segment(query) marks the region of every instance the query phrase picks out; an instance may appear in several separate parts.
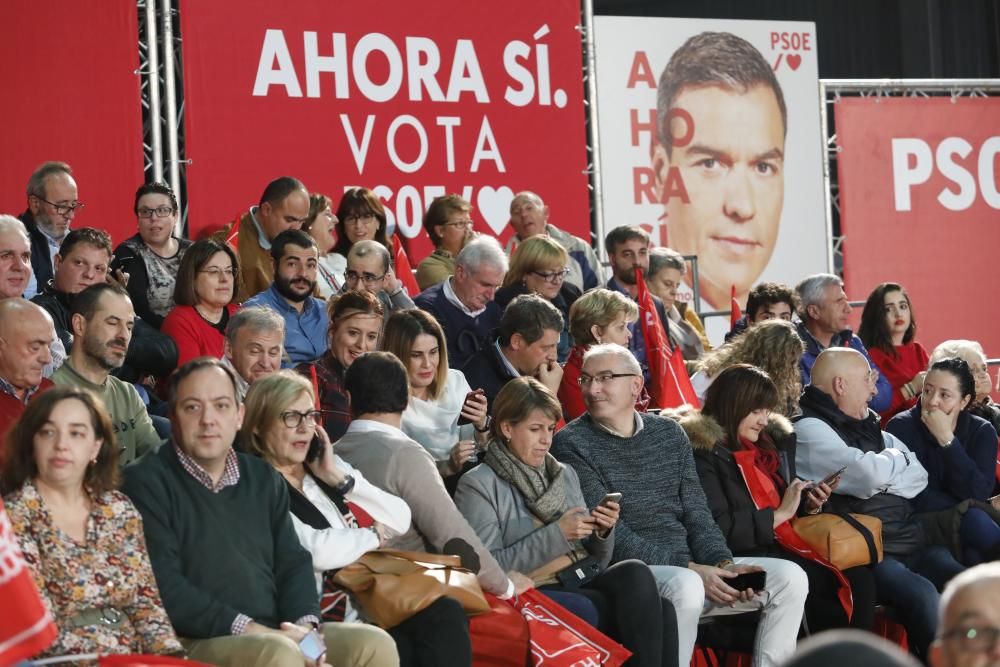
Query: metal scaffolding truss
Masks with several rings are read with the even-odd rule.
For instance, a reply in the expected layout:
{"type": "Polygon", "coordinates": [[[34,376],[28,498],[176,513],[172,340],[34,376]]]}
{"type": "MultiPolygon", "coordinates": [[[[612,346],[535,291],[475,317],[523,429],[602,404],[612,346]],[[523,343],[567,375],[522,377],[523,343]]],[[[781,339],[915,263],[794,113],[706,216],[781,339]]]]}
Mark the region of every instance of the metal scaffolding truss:
{"type": "Polygon", "coordinates": [[[138,28],[140,67],[135,73],[142,76],[141,92],[145,182],[166,181],[177,195],[180,206],[176,234],[182,235],[186,227],[188,208],[186,194],[185,169],[187,161],[183,159],[183,117],[184,103],[181,55],[181,40],[176,28],[177,16],[177,0],[138,0],[138,28]]]}
{"type": "Polygon", "coordinates": [[[819,95],[822,133],[825,143],[826,158],[823,165],[826,199],[826,219],[829,237],[831,241],[829,263],[834,272],[842,275],[843,265],[843,245],[845,238],[841,230],[841,214],[837,162],[839,148],[834,119],[835,105],[844,97],[858,97],[875,98],[876,102],[883,98],[898,97],[950,97],[953,102],[964,97],[979,97],[1000,96],[1000,79],[879,79],[867,80],[821,79],[819,83],[819,95]]]}

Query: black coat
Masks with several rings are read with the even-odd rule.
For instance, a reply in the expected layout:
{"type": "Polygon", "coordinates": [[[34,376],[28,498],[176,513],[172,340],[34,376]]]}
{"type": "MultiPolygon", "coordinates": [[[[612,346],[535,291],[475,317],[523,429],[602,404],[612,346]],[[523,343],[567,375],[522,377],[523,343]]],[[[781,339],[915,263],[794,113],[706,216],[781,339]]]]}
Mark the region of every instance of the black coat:
{"type": "Polygon", "coordinates": [[[461,369],[472,389],[483,389],[488,402],[488,410],[491,415],[493,402],[499,392],[508,381],[520,376],[510,372],[500,355],[496,344],[489,344],[471,356],[465,365],[461,369]]]}

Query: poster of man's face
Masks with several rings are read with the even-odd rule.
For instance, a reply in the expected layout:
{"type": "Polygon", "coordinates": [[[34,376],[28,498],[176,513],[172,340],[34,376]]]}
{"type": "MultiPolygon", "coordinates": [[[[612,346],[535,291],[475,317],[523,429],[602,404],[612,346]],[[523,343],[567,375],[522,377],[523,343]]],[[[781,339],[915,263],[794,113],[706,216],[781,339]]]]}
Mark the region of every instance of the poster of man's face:
{"type": "MultiPolygon", "coordinates": [[[[751,287],[765,279],[794,283],[807,274],[828,270],[828,243],[825,208],[813,24],[794,23],[598,17],[596,34],[604,225],[641,224],[648,229],[657,245],[667,245],[686,256],[696,256],[702,310],[728,309],[733,289],[742,304],[751,287]]],[[[687,271],[688,291],[680,297],[692,299],[694,270],[687,271]]]]}

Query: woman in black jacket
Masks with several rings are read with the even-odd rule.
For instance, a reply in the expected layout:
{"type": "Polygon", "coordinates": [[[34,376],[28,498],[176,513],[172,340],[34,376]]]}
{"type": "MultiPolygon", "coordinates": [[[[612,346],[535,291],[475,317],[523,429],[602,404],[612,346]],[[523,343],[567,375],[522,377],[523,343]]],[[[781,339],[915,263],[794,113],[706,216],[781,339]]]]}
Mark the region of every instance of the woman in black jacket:
{"type": "MultiPolygon", "coordinates": [[[[779,557],[794,561],[808,574],[810,592],[804,609],[810,632],[846,626],[870,630],[874,619],[875,585],[871,569],[864,566],[842,571],[851,588],[853,609],[850,621],[838,593],[842,585],[835,572],[814,560],[792,552],[780,542],[788,542],[777,534],[779,527],[800,515],[820,512],[837,480],[830,485],[799,480],[795,475],[795,435],[790,423],[783,417],[771,411],[778,405],[778,391],[765,371],[749,365],[739,364],[723,370],[708,389],[702,411],[682,417],[680,422],[692,442],[697,470],[710,508],[734,555],[779,557]],[[745,472],[753,472],[765,484],[772,485],[780,502],[767,502],[750,494],[745,472]]],[[[781,529],[783,536],[792,531],[781,529]]]]}

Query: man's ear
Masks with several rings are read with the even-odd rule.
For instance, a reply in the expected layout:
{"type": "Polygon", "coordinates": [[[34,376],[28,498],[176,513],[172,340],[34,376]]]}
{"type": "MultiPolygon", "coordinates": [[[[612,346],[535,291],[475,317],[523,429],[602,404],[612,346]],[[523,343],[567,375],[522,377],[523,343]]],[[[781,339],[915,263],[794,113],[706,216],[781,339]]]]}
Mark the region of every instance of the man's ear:
{"type": "Polygon", "coordinates": [[[644,383],[644,378],[640,371],[639,375],[631,378],[632,382],[631,381],[632,395],[633,397],[638,398],[642,391],[644,383]]]}
{"type": "Polygon", "coordinates": [[[232,359],[232,347],[227,337],[224,340],[224,357],[227,358],[232,359]]]}
{"type": "Polygon", "coordinates": [[[71,320],[71,327],[74,338],[78,338],[82,339],[84,335],[86,327],[86,321],[83,315],[78,313],[72,315],[71,320]]]}
{"type": "Polygon", "coordinates": [[[510,338],[509,345],[510,349],[514,351],[519,351],[524,346],[525,342],[523,336],[519,333],[514,333],[510,338]]]}
{"type": "Polygon", "coordinates": [[[36,216],[40,212],[42,207],[42,203],[40,199],[33,195],[28,195],[28,206],[32,216],[36,216]]]}
{"type": "Polygon", "coordinates": [[[670,166],[670,158],[666,149],[660,142],[655,140],[651,142],[650,153],[651,166],[654,173],[654,181],[657,199],[658,201],[662,201],[663,189],[670,166]]]}
{"type": "Polygon", "coordinates": [[[820,309],[818,305],[813,304],[806,306],[805,312],[808,319],[818,319],[820,309]]]}

